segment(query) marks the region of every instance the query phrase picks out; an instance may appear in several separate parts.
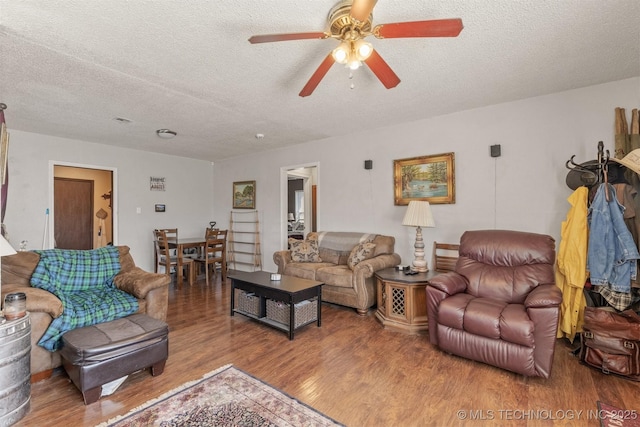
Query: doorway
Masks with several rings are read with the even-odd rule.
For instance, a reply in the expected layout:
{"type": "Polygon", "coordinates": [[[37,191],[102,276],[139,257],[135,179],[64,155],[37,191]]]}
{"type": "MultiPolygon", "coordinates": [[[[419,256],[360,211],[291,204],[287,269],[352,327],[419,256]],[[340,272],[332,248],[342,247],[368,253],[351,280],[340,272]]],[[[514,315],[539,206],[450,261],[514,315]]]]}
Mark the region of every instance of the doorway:
{"type": "Polygon", "coordinates": [[[43,249],[53,248],[68,249],[93,249],[112,244],[117,246],[117,215],[115,191],[117,179],[116,169],[86,165],[55,162],[50,162],[50,179],[51,185],[49,205],[53,208],[47,215],[43,244],[43,249]]]}
{"type": "Polygon", "coordinates": [[[287,242],[289,237],[303,239],[309,232],[317,231],[318,217],[318,210],[317,193],[319,165],[315,164],[286,167],[281,169],[282,173],[281,175],[282,195],[281,216],[283,247],[287,248],[287,242]]]}

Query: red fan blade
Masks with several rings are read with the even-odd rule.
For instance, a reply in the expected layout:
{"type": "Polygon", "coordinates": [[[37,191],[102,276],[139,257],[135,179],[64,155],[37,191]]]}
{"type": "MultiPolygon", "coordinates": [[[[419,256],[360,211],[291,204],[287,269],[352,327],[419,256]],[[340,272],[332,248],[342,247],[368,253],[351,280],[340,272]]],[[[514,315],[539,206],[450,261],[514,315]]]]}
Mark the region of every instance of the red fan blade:
{"type": "Polygon", "coordinates": [[[462,20],[458,18],[455,19],[431,20],[424,21],[404,22],[378,25],[374,29],[373,34],[378,38],[399,38],[422,37],[457,37],[463,28],[462,20]]]}
{"type": "Polygon", "coordinates": [[[378,78],[387,89],[392,88],[396,86],[400,83],[400,79],[389,66],[374,49],[370,56],[364,61],[367,65],[378,78]]]}
{"type": "Polygon", "coordinates": [[[255,35],[249,38],[249,42],[253,44],[259,43],[263,43],[283,41],[297,40],[308,39],[324,39],[330,36],[323,32],[309,32],[307,33],[299,33],[277,34],[259,35],[255,35]]]}
{"type": "Polygon", "coordinates": [[[311,95],[320,82],[334,63],[335,62],[331,53],[329,54],[320,65],[316,70],[299,94],[299,96],[304,97],[311,95]]]}
{"type": "Polygon", "coordinates": [[[353,2],[350,11],[350,15],[353,19],[363,23],[365,22],[371,13],[377,1],[378,0],[353,0],[353,2]]]}

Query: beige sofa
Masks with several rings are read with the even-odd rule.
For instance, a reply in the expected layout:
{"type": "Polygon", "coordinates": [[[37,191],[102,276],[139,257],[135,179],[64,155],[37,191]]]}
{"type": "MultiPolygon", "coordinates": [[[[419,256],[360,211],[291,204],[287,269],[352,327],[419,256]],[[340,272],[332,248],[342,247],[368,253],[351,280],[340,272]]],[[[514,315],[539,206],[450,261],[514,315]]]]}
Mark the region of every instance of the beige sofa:
{"type": "MultiPolygon", "coordinates": [[[[376,302],[375,282],[373,276],[376,271],[401,264],[401,257],[394,252],[395,238],[391,236],[372,234],[348,232],[311,232],[302,244],[312,252],[317,249],[317,253],[309,253],[303,261],[296,251],[293,259],[291,250],[278,251],[274,253],[273,258],[278,267],[278,273],[303,278],[320,281],[325,284],[322,288],[322,300],[337,304],[355,308],[360,315],[364,315],[376,302]],[[370,248],[370,253],[363,256],[362,250],[356,257],[354,248],[363,250],[363,246],[370,248]],[[365,243],[376,245],[362,245],[365,243]]],[[[296,241],[289,242],[295,245],[296,241]]]]}
{"type": "MultiPolygon", "coordinates": [[[[32,382],[44,379],[50,376],[54,368],[61,366],[61,359],[59,351],[51,352],[37,345],[38,342],[54,319],[63,313],[63,304],[55,295],[45,290],[31,287],[29,282],[41,256],[34,252],[19,252],[14,255],[1,257],[1,291],[3,301],[5,294],[15,292],[24,292],[27,297],[27,309],[31,318],[31,366],[32,382]]],[[[118,246],[121,271],[114,278],[115,284],[119,289],[137,297],[139,306],[139,313],[144,313],[160,320],[166,320],[168,301],[168,286],[171,280],[168,275],[151,273],[143,270],[136,266],[127,246],[118,246]]]]}

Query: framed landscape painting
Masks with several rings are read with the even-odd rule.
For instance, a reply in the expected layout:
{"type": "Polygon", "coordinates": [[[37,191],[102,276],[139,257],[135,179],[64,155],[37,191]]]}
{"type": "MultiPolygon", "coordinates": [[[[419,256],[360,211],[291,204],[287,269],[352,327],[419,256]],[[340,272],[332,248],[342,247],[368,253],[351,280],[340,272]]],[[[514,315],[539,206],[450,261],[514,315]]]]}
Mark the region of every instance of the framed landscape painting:
{"type": "Polygon", "coordinates": [[[398,160],[394,160],[394,205],[408,205],[411,200],[420,200],[427,201],[432,204],[455,204],[454,153],[446,153],[436,155],[416,157],[398,160]]]}
{"type": "Polygon", "coordinates": [[[233,203],[232,205],[234,209],[255,209],[255,197],[256,181],[242,181],[240,182],[233,182],[233,203]]]}

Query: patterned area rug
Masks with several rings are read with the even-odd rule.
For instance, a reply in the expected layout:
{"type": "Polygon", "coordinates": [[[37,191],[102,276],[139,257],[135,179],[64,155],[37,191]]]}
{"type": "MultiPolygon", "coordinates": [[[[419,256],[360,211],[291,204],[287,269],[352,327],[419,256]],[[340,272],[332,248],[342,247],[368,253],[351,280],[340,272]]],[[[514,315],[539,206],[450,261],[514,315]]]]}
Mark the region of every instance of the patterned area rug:
{"type": "Polygon", "coordinates": [[[186,384],[131,411],[127,414],[102,423],[99,427],[132,426],[287,426],[338,426],[342,425],[246,373],[229,365],[207,374],[201,379],[186,384]]]}

